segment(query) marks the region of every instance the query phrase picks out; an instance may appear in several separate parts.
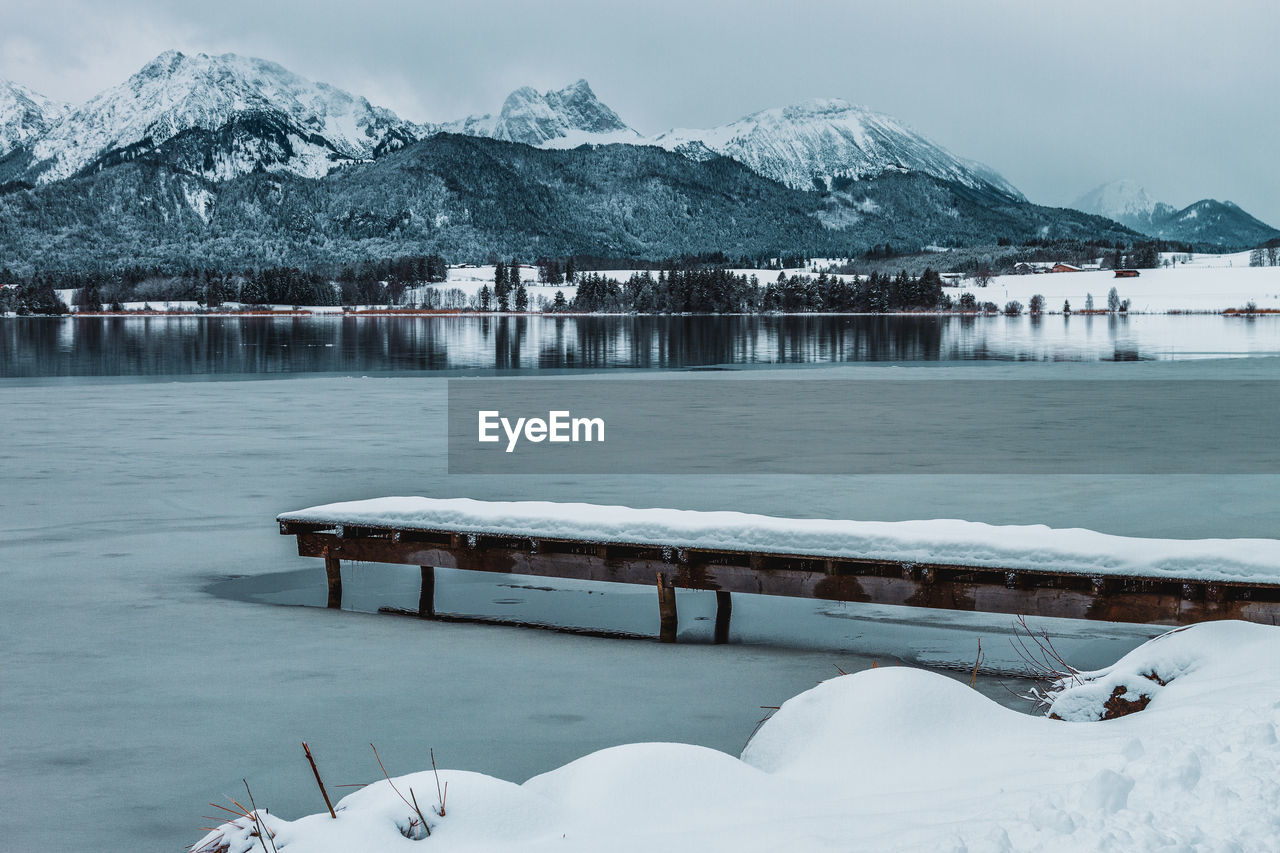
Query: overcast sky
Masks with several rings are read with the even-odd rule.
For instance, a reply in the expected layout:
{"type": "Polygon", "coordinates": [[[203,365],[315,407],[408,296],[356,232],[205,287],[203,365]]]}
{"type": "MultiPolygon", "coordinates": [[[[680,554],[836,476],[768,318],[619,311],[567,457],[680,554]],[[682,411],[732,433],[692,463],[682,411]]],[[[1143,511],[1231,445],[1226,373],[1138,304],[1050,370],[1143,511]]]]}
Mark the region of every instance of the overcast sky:
{"type": "Polygon", "coordinates": [[[1097,184],[1124,176],[1138,179],[1155,198],[1181,206],[1204,197],[1228,199],[1280,227],[1280,7],[1271,0],[1053,0],[762,2],[751,0],[596,2],[430,2],[221,0],[217,3],[56,0],[28,3],[0,0],[0,75],[74,103],[123,80],[162,50],[242,53],[274,60],[305,76],[338,85],[417,121],[440,121],[498,109],[507,92],[522,85],[557,89],[582,76],[627,123],[647,134],[674,126],[709,127],[760,109],[814,97],[841,97],[896,116],[956,153],[987,162],[1039,203],[1066,204],[1097,184]]]}

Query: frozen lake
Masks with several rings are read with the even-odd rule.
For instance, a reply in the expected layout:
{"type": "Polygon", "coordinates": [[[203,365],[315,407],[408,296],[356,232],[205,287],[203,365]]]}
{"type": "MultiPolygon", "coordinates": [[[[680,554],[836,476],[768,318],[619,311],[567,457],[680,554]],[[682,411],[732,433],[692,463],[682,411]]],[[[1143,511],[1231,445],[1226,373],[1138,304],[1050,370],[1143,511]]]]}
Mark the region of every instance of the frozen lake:
{"type": "MultiPolygon", "coordinates": [[[[199,836],[208,801],[236,795],[247,776],[259,801],[286,817],[314,812],[321,806],[298,741],[308,739],[330,786],[368,782],[378,774],[367,744],[374,741],[393,774],[421,768],[431,746],[442,763],[519,781],[608,744],[652,740],[687,741],[737,754],[763,711],[835,672],[897,661],[957,667],[971,661],[980,635],[989,664],[1014,666],[1009,619],[753,598],[734,603],[734,644],[716,647],[696,642],[712,606],[697,595],[680,598],[685,644],[579,637],[526,629],[441,623],[281,604],[309,603],[323,595],[323,569],[298,557],[272,521],[284,509],[391,494],[563,500],[886,520],[955,517],[998,523],[1045,523],[1149,537],[1273,536],[1278,477],[758,476],[448,476],[445,461],[445,380],[435,376],[311,376],[276,382],[181,382],[19,379],[0,384],[0,571],[3,587],[0,777],[7,781],[0,831],[6,850],[101,847],[105,827],[126,824],[152,848],[177,850],[199,836]]],[[[653,632],[658,618],[650,591],[442,573],[439,603],[452,612],[653,632]]],[[[856,377],[883,369],[960,375],[1040,372],[1081,377],[1104,375],[1280,379],[1280,359],[1125,364],[850,366],[788,372],[789,377],[856,377]]],[[[1074,663],[1099,666],[1154,632],[1149,628],[1092,624],[1056,627],[1074,663]]],[[[347,589],[352,608],[367,612],[413,595],[414,571],[363,567],[347,589]]],[[[627,381],[696,381],[697,373],[641,372],[627,381]]],[[[996,678],[987,678],[983,692],[1013,702],[996,678]]],[[[82,321],[51,321],[58,330],[82,321]]]]}
{"type": "Polygon", "coordinates": [[[1125,361],[1280,355],[1280,316],[1237,317],[1213,315],[1054,316],[1040,318],[992,316],[685,316],[489,317],[467,316],[403,317],[142,317],[12,318],[0,323],[0,377],[95,376],[222,376],[311,373],[370,373],[441,371],[504,371],[624,368],[679,368],[730,365],[823,364],[876,361],[1125,361]]]}

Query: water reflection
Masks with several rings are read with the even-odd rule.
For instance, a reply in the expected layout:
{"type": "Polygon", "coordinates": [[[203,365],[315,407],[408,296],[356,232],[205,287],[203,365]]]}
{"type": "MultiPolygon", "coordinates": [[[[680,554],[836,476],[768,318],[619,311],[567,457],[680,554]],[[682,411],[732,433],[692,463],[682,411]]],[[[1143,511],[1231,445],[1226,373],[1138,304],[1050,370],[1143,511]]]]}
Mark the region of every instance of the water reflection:
{"type": "Polygon", "coordinates": [[[1252,321],[1220,316],[1051,316],[1035,318],[958,316],[538,317],[449,316],[380,318],[358,317],[165,317],[15,318],[0,320],[0,376],[138,376],[466,370],[518,370],[628,367],[671,368],[718,365],[957,360],[1128,360],[1230,355],[1280,354],[1280,317],[1252,321]]]}

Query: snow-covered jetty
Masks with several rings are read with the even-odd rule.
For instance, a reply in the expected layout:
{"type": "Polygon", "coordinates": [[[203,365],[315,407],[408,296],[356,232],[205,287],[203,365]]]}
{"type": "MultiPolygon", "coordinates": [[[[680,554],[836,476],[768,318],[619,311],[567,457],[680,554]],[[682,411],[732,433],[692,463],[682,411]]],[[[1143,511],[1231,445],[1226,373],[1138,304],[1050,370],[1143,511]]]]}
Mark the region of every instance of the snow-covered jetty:
{"type": "Polygon", "coordinates": [[[320,506],[279,515],[280,533],[297,536],[299,555],[325,559],[331,608],[342,606],[341,561],[418,565],[423,569],[419,616],[434,616],[434,571],[436,567],[657,586],[662,640],[674,641],[677,624],[675,588],[717,591],[716,641],[727,641],[732,592],[933,608],[1174,625],[1226,618],[1272,623],[1280,616],[1280,539],[1171,540],[1121,537],[1080,529],[1053,529],[1043,526],[999,526],[955,520],[880,522],[781,518],[732,512],[710,512],[542,502],[494,502],[416,497],[390,497],[320,506]]]}

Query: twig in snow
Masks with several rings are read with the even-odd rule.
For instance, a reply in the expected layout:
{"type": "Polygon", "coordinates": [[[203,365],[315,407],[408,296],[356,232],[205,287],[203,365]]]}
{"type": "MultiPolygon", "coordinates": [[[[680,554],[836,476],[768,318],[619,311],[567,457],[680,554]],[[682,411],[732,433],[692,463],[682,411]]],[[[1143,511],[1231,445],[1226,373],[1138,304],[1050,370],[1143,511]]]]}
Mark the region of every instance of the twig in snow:
{"type": "Polygon", "coordinates": [[[326,805],[332,818],[336,820],[336,814],[326,790],[308,745],[305,741],[301,743],[307,758],[310,764],[326,805]]]}
{"type": "Polygon", "coordinates": [[[1055,696],[1070,683],[1081,686],[1084,682],[1079,670],[1067,663],[1050,638],[1047,630],[1034,631],[1027,623],[1024,615],[1017,618],[1021,633],[1015,629],[1014,638],[1011,642],[1028,669],[1028,676],[1036,680],[1049,683],[1045,690],[1035,685],[1022,697],[1047,707],[1051,706],[1055,696]],[[1023,633],[1031,643],[1030,647],[1023,638],[1023,633]]]}
{"type": "Polygon", "coordinates": [[[429,748],[429,753],[437,788],[439,803],[440,803],[438,813],[440,817],[445,817],[445,802],[447,795],[447,781],[442,792],[437,768],[434,756],[433,748],[429,748]]]}
{"type": "Polygon", "coordinates": [[[1080,685],[1079,671],[1066,662],[1053,643],[1047,631],[1043,629],[1036,631],[1029,626],[1024,615],[1018,615],[1017,620],[1021,632],[1015,629],[1012,642],[1016,644],[1015,649],[1028,668],[1030,676],[1039,680],[1054,681],[1068,679],[1080,685]],[[1028,646],[1026,640],[1030,640],[1035,649],[1028,646]]]}
{"type": "Polygon", "coordinates": [[[976,680],[980,665],[983,659],[983,654],[981,644],[981,638],[979,635],[978,640],[978,645],[977,656],[973,667],[969,684],[970,688],[974,688],[976,684],[976,680]]]}
{"type": "Polygon", "coordinates": [[[252,815],[256,828],[257,826],[259,839],[263,847],[264,853],[267,853],[267,841],[271,841],[271,853],[278,853],[274,841],[273,834],[259,814],[252,794],[246,778],[241,778],[244,784],[253,810],[252,815]]]}
{"type": "MultiPolygon", "coordinates": [[[[430,828],[426,821],[424,816],[416,803],[416,796],[412,802],[401,794],[392,781],[381,760],[376,747],[371,743],[370,745],[381,770],[392,789],[403,802],[408,806],[414,809],[422,823],[424,829],[428,837],[431,835],[430,828]]],[[[413,792],[410,787],[410,795],[413,796],[413,792]]]]}

